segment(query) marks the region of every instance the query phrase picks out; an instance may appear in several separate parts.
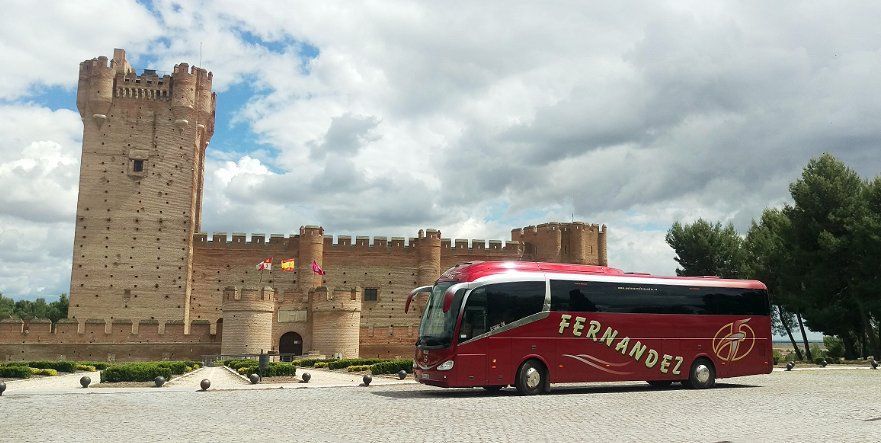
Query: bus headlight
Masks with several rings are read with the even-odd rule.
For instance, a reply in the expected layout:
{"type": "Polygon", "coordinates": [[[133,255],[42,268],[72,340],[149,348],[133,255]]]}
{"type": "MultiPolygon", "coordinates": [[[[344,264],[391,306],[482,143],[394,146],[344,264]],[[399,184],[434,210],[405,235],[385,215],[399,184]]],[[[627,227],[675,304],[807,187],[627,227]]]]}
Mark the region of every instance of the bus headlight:
{"type": "Polygon", "coordinates": [[[444,371],[449,370],[453,368],[454,364],[453,360],[447,360],[438,366],[436,369],[440,371],[444,371]]]}

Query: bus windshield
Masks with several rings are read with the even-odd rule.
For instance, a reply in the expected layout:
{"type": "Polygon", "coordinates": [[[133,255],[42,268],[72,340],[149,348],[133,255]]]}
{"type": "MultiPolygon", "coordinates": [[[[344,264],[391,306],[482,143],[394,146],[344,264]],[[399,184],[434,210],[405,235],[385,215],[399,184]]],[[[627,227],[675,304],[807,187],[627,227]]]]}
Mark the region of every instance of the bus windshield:
{"type": "Polygon", "coordinates": [[[447,312],[443,312],[444,293],[455,282],[442,282],[435,285],[432,289],[431,294],[420,324],[417,346],[440,347],[448,347],[452,342],[453,334],[459,309],[458,308],[464,290],[457,292],[453,305],[447,312]]]}

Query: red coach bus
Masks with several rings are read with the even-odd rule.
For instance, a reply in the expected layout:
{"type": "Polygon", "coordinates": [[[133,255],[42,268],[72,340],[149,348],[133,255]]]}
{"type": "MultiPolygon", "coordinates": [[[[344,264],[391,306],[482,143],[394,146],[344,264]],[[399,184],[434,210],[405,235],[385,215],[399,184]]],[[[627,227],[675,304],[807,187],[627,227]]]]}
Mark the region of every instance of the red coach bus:
{"type": "Polygon", "coordinates": [[[495,391],[512,384],[524,395],[548,392],[552,383],[642,380],[659,387],[679,382],[694,388],[710,388],[717,378],[770,373],[772,366],[770,306],[766,287],[762,282],[701,277],[658,277],[647,274],[633,274],[609,267],[531,262],[478,262],[461,264],[446,271],[434,285],[414,289],[407,300],[407,310],[416,293],[430,292],[421,322],[414,360],[414,374],[421,383],[442,387],[481,387],[495,391]]]}

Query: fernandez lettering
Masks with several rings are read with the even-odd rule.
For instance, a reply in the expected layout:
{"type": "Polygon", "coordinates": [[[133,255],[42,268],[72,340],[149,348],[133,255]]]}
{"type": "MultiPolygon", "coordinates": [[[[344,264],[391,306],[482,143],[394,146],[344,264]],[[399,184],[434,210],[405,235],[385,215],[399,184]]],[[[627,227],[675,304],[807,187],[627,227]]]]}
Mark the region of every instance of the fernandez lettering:
{"type": "Polygon", "coordinates": [[[601,335],[597,336],[603,326],[599,321],[593,320],[588,321],[585,317],[578,316],[573,319],[570,314],[562,314],[559,326],[558,333],[562,335],[566,330],[570,330],[573,336],[587,338],[613,349],[623,355],[631,357],[638,363],[642,363],[648,368],[657,367],[660,373],[677,375],[681,374],[681,367],[684,360],[683,356],[675,356],[667,354],[662,354],[637,340],[631,345],[630,337],[617,338],[619,331],[608,325],[601,335]],[[613,345],[617,339],[617,344],[613,345]]]}

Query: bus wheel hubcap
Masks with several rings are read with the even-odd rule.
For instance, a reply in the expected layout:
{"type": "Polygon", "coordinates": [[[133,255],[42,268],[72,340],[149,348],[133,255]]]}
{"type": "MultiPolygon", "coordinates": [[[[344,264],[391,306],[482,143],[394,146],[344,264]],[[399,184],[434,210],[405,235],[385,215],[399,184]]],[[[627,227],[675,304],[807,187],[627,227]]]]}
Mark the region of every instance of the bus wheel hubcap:
{"type": "Polygon", "coordinates": [[[708,367],[704,365],[698,365],[695,371],[696,378],[699,383],[703,384],[707,383],[710,377],[710,371],[708,367]]]}
{"type": "Polygon", "coordinates": [[[526,372],[526,384],[530,389],[534,389],[539,385],[541,376],[538,370],[534,368],[528,368],[526,372]]]}

